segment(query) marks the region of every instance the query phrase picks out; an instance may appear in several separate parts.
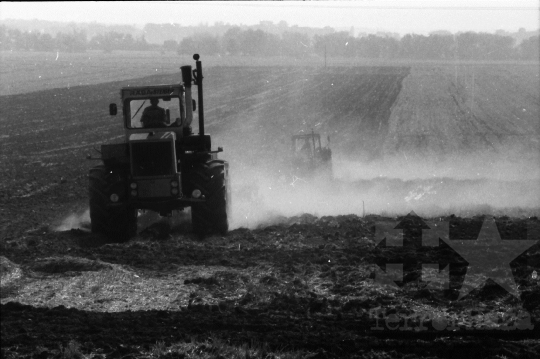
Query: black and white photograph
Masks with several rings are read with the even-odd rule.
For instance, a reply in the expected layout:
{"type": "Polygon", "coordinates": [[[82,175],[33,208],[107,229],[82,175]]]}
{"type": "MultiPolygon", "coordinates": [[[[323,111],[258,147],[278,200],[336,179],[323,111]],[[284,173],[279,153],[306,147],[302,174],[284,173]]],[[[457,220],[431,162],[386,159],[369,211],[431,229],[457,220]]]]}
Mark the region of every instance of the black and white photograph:
{"type": "Polygon", "coordinates": [[[0,2],[0,358],[50,359],[291,359],[538,358],[540,351],[540,18],[539,0],[339,0],[335,1],[188,1],[0,2]]]}

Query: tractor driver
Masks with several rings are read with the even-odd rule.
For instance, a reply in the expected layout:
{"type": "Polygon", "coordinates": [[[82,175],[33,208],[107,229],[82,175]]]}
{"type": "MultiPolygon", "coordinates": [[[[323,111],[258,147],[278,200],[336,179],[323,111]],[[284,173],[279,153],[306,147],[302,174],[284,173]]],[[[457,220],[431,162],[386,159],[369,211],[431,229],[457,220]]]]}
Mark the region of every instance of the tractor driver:
{"type": "Polygon", "coordinates": [[[309,159],[312,157],[312,153],[310,141],[309,139],[306,139],[304,144],[301,148],[299,153],[302,158],[305,159],[309,159]]]}
{"type": "Polygon", "coordinates": [[[311,155],[311,147],[310,140],[306,138],[305,143],[302,147],[301,151],[306,154],[309,155],[311,155]]]}
{"type": "Polygon", "coordinates": [[[166,127],[166,111],[162,108],[158,106],[159,102],[159,99],[153,97],[150,101],[151,105],[145,108],[142,115],[141,122],[144,127],[166,127]]]}

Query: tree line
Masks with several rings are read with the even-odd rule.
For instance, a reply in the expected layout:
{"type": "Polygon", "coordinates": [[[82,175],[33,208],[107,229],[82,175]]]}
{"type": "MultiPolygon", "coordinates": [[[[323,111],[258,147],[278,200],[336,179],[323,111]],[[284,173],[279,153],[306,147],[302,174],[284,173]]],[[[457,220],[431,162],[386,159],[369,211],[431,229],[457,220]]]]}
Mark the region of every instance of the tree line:
{"type": "Polygon", "coordinates": [[[286,31],[281,34],[269,33],[259,29],[250,29],[244,30],[238,27],[230,28],[222,35],[214,35],[207,33],[197,33],[179,40],[165,40],[162,45],[148,43],[143,36],[137,38],[132,35],[113,31],[95,35],[88,40],[84,31],[74,30],[70,33],[58,33],[55,38],[51,34],[11,29],[0,25],[0,49],[5,50],[50,51],[83,52],[87,50],[101,50],[107,52],[118,50],[133,51],[143,51],[152,50],[171,51],[188,55],[195,53],[206,55],[282,56],[301,58],[316,55],[322,56],[375,59],[470,60],[539,60],[539,36],[532,36],[517,45],[513,37],[496,34],[467,32],[456,34],[435,34],[425,35],[409,34],[400,38],[375,35],[356,37],[347,32],[335,32],[311,36],[301,32],[286,31]]]}
{"type": "Polygon", "coordinates": [[[101,50],[105,52],[111,52],[115,50],[142,51],[161,49],[161,46],[148,43],[143,36],[135,38],[130,34],[120,33],[115,31],[111,31],[103,34],[97,34],[88,39],[85,31],[73,29],[71,32],[58,32],[55,37],[47,33],[42,33],[35,31],[22,31],[18,29],[12,29],[2,25],[0,28],[0,50],[44,51],[83,52],[87,50],[101,50]]]}
{"type": "Polygon", "coordinates": [[[456,34],[434,34],[426,35],[409,34],[399,38],[386,36],[370,35],[355,37],[346,32],[338,32],[310,37],[304,33],[284,32],[281,36],[258,30],[234,28],[229,30],[222,36],[213,36],[206,34],[199,34],[187,37],[178,43],[172,41],[164,42],[168,50],[175,50],[180,54],[190,54],[196,52],[208,55],[223,54],[261,56],[290,56],[300,58],[315,54],[319,56],[379,59],[464,60],[539,60],[539,36],[533,36],[523,41],[517,46],[514,38],[495,34],[467,32],[456,34]]]}

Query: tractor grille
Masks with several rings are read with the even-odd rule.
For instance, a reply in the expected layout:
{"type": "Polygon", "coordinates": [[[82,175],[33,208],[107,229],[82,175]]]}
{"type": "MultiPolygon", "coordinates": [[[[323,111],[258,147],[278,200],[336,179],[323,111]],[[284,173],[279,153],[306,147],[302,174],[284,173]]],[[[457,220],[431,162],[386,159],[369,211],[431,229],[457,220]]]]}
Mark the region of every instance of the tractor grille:
{"type": "Polygon", "coordinates": [[[176,170],[173,157],[174,148],[172,148],[175,142],[169,141],[162,142],[153,142],[131,143],[132,172],[134,176],[157,176],[172,175],[176,173],[176,170]]]}
{"type": "Polygon", "coordinates": [[[157,180],[142,180],[138,181],[138,198],[143,198],[170,197],[172,196],[171,191],[170,179],[159,179],[157,180]]]}

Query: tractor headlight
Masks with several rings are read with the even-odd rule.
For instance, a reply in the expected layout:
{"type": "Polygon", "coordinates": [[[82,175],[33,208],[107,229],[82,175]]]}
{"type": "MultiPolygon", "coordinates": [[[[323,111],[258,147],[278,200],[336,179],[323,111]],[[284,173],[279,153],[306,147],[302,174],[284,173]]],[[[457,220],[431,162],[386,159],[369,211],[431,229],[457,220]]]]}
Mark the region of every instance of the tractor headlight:
{"type": "Polygon", "coordinates": [[[173,188],[172,187],[171,192],[173,195],[177,195],[179,191],[178,190],[177,188],[173,188]]]}
{"type": "Polygon", "coordinates": [[[177,181],[171,181],[171,187],[176,188],[180,185],[179,184],[177,181]]]}
{"type": "Polygon", "coordinates": [[[131,189],[136,189],[137,187],[137,183],[136,182],[132,182],[130,185],[131,189]]]}
{"type": "Polygon", "coordinates": [[[136,197],[138,193],[137,192],[136,190],[133,190],[130,192],[131,196],[136,197]]]}
{"type": "Polygon", "coordinates": [[[197,199],[198,198],[200,197],[202,193],[201,192],[199,189],[195,189],[192,193],[192,197],[197,199]]]}
{"type": "Polygon", "coordinates": [[[110,195],[110,200],[115,203],[118,202],[119,198],[120,197],[116,194],[114,193],[110,195]]]}

